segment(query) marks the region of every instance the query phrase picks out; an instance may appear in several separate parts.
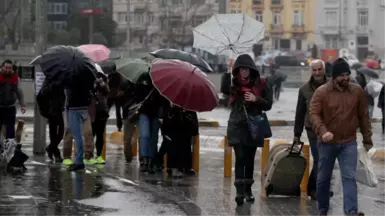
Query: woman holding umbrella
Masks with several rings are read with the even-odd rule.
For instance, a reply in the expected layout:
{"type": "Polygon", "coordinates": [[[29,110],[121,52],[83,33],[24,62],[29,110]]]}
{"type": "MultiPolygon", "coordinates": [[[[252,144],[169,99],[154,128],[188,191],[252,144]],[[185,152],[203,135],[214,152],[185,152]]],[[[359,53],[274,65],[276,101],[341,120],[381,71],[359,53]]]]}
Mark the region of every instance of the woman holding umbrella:
{"type": "Polygon", "coordinates": [[[271,109],[273,102],[273,97],[272,92],[264,80],[260,78],[260,75],[252,58],[247,54],[242,54],[236,60],[232,71],[233,77],[233,82],[232,91],[229,103],[231,111],[228,123],[227,132],[228,141],[229,145],[233,147],[235,154],[235,180],[234,184],[237,192],[235,200],[238,205],[242,205],[245,199],[250,202],[255,201],[252,192],[251,187],[254,182],[253,178],[254,170],[254,163],[257,147],[263,147],[264,136],[257,142],[254,140],[249,132],[250,130],[248,123],[248,116],[254,116],[261,115],[263,111],[267,111],[271,109]]]}

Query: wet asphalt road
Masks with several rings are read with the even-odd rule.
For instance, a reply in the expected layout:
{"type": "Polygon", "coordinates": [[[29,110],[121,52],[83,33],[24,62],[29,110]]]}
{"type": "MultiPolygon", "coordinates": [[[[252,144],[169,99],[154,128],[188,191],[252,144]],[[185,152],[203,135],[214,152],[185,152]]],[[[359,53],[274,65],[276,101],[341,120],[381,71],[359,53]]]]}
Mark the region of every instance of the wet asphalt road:
{"type": "MultiPolygon", "coordinates": [[[[138,163],[125,164],[122,153],[122,146],[110,144],[107,151],[107,165],[88,166],[85,172],[70,173],[59,165],[47,163],[44,156],[32,156],[30,139],[24,142],[26,153],[32,157],[27,164],[28,171],[23,174],[18,173],[5,175],[0,174],[0,215],[230,215],[317,215],[316,202],[304,199],[285,197],[272,197],[266,199],[257,195],[262,191],[258,180],[252,188],[257,199],[254,204],[247,204],[237,209],[234,201],[235,191],[233,185],[233,178],[223,178],[223,149],[213,150],[202,150],[200,157],[200,170],[199,175],[182,179],[174,179],[161,172],[154,175],[143,174],[138,171],[138,163]]],[[[383,215],[385,211],[384,203],[385,167],[383,163],[375,163],[375,170],[379,180],[378,188],[370,188],[359,184],[359,197],[360,209],[368,215],[383,215]]],[[[342,191],[338,169],[337,167],[334,173],[333,189],[335,194],[331,201],[331,215],[342,215],[342,191]]],[[[259,167],[260,157],[257,153],[255,179],[260,179],[259,167]]]]}

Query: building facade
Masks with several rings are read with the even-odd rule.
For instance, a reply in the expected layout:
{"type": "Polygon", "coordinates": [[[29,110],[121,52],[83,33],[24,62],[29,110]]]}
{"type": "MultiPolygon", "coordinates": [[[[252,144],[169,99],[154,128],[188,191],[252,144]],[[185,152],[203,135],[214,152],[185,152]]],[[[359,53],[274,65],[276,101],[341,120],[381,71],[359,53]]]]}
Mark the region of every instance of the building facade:
{"type": "Polygon", "coordinates": [[[189,49],[192,44],[192,28],[202,23],[214,14],[219,12],[219,0],[130,0],[128,7],[127,0],[113,0],[113,19],[118,25],[117,34],[130,34],[130,41],[128,45],[126,39],[126,46],[129,46],[131,50],[152,50],[164,47],[168,47],[182,49],[189,49]],[[129,6],[130,11],[126,10],[129,6]]]}
{"type": "Polygon", "coordinates": [[[272,49],[286,51],[308,51],[310,47],[314,44],[315,37],[314,36],[315,31],[314,27],[314,16],[315,0],[245,0],[229,0],[228,4],[228,9],[230,13],[239,13],[241,12],[246,13],[264,24],[266,29],[264,40],[260,42],[263,46],[264,49],[272,49]]]}
{"type": "Polygon", "coordinates": [[[384,46],[385,48],[385,30],[383,21],[385,18],[385,1],[381,0],[358,0],[354,1],[350,0],[327,0],[323,1],[317,1],[315,14],[316,20],[316,42],[320,48],[334,48],[338,49],[343,48],[348,48],[358,59],[362,60],[371,55],[375,54],[383,57],[385,54],[384,46]]]}

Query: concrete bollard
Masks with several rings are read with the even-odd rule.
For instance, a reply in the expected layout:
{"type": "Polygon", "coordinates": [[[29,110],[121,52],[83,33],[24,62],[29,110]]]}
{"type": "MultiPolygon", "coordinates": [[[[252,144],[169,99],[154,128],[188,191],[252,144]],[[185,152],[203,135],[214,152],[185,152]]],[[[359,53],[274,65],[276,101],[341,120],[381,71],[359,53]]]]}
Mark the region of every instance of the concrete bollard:
{"type": "Polygon", "coordinates": [[[264,147],[262,148],[261,155],[261,161],[260,166],[261,174],[263,174],[264,170],[265,167],[268,161],[270,149],[270,139],[265,139],[264,142],[264,147]]]}
{"type": "Polygon", "coordinates": [[[306,160],[306,167],[303,178],[301,182],[301,192],[307,193],[307,188],[309,177],[310,163],[310,159],[309,144],[304,144],[302,150],[303,153],[306,160]]]}
{"type": "Polygon", "coordinates": [[[224,145],[224,177],[231,177],[232,175],[232,146],[231,148],[228,144],[228,141],[227,136],[225,136],[223,141],[224,145]]]}
{"type": "Polygon", "coordinates": [[[193,145],[192,160],[192,168],[196,171],[194,172],[199,173],[200,163],[200,139],[199,135],[193,137],[193,145]]]}

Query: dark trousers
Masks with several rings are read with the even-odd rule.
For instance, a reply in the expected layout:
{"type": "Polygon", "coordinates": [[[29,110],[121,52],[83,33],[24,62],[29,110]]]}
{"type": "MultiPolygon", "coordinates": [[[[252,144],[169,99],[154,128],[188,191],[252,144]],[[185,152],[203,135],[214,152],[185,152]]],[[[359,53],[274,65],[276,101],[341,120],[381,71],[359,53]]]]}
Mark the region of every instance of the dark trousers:
{"type": "Polygon", "coordinates": [[[0,107],[0,128],[4,125],[6,129],[5,139],[11,139],[15,138],[15,133],[16,115],[16,107],[14,106],[10,107],[0,107]]]}
{"type": "Polygon", "coordinates": [[[318,163],[319,157],[317,140],[317,136],[314,131],[310,129],[306,129],[307,134],[309,142],[311,152],[313,159],[313,165],[309,178],[307,190],[309,194],[316,191],[316,185],[318,169],[318,163]]]}
{"type": "Polygon", "coordinates": [[[49,146],[54,149],[58,149],[58,147],[60,143],[63,138],[64,132],[64,122],[63,115],[59,114],[60,115],[55,115],[51,116],[48,118],[49,134],[50,138],[50,142],[49,146]]]}
{"type": "Polygon", "coordinates": [[[104,133],[107,121],[106,119],[98,119],[96,118],[94,122],[92,124],[92,129],[93,137],[97,137],[96,138],[95,144],[97,157],[101,156],[102,151],[104,143],[104,133]]]}
{"type": "Polygon", "coordinates": [[[109,111],[111,109],[112,105],[114,105],[116,110],[116,122],[118,130],[121,131],[121,130],[123,126],[122,114],[121,110],[122,108],[118,100],[116,99],[108,99],[107,103],[109,111]]]}
{"type": "Polygon", "coordinates": [[[274,97],[276,100],[280,100],[279,99],[281,91],[282,85],[280,82],[279,84],[275,84],[274,89],[274,97]]]}
{"type": "Polygon", "coordinates": [[[167,167],[169,168],[186,169],[190,169],[191,167],[192,160],[191,143],[191,136],[182,137],[184,136],[176,138],[170,142],[169,143],[167,162],[167,167]]]}
{"type": "Polygon", "coordinates": [[[235,179],[253,179],[254,170],[255,156],[257,148],[257,146],[250,146],[239,144],[237,144],[233,146],[233,147],[235,154],[235,179]]]}
{"type": "Polygon", "coordinates": [[[164,164],[164,156],[168,151],[169,145],[170,143],[171,142],[166,139],[168,138],[163,137],[163,140],[161,146],[158,151],[156,155],[156,164],[160,166],[163,166],[164,164]]]}
{"type": "Polygon", "coordinates": [[[385,109],[382,109],[382,133],[385,134],[385,109]]]}

